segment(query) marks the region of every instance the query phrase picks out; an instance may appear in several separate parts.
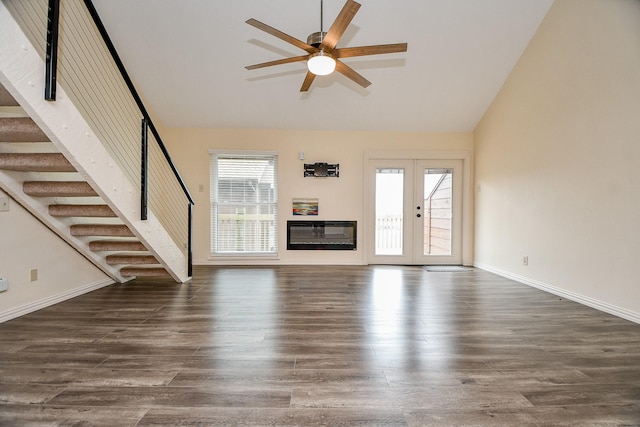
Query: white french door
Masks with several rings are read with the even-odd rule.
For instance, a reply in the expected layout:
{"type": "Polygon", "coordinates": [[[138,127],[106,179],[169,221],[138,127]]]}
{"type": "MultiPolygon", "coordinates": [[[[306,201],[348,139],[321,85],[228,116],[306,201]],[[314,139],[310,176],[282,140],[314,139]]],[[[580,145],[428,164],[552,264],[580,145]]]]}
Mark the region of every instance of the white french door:
{"type": "Polygon", "coordinates": [[[448,265],[462,264],[462,160],[391,159],[387,160],[376,159],[369,162],[369,173],[373,183],[370,196],[371,204],[369,235],[374,237],[369,245],[368,262],[374,264],[433,265],[437,264],[448,265]]]}

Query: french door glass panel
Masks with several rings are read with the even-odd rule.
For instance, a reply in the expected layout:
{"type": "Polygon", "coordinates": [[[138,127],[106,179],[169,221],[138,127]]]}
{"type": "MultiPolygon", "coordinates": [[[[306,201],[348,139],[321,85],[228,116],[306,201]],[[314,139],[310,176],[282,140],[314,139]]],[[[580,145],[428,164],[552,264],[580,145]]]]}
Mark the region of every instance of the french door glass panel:
{"type": "Polygon", "coordinates": [[[453,194],[452,189],[453,173],[453,169],[423,168],[423,202],[422,206],[423,214],[423,218],[422,255],[451,255],[452,251],[452,228],[453,224],[452,209],[453,204],[452,201],[453,194]]]}
{"type": "Polygon", "coordinates": [[[376,168],[375,183],[375,247],[374,251],[375,255],[389,255],[394,256],[403,254],[404,187],[405,173],[405,168],[388,168],[376,168]]]}

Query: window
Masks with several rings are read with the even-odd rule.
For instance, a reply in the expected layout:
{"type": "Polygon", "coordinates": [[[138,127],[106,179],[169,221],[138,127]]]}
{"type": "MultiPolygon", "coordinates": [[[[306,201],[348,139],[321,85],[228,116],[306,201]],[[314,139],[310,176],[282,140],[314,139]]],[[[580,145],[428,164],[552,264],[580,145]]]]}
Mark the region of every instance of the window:
{"type": "Polygon", "coordinates": [[[218,255],[263,254],[277,254],[278,223],[277,210],[277,153],[231,152],[212,152],[211,157],[211,252],[218,255]]]}

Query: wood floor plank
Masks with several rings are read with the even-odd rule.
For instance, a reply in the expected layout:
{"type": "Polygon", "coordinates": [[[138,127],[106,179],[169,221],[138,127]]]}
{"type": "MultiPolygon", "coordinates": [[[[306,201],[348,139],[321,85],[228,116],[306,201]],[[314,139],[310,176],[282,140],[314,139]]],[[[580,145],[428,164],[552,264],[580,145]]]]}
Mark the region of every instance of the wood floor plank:
{"type": "Polygon", "coordinates": [[[600,404],[604,401],[611,401],[620,404],[632,404],[640,402],[640,385],[633,386],[629,384],[624,385],[616,384],[585,384],[581,385],[566,385],[550,387],[533,387],[529,390],[523,389],[522,392],[525,397],[536,406],[590,405],[595,405],[600,404]]]}
{"type": "Polygon", "coordinates": [[[475,385],[481,387],[492,387],[505,388],[509,387],[520,390],[528,386],[545,385],[551,385],[584,384],[595,383],[595,380],[583,372],[576,370],[556,368],[546,368],[548,369],[501,371],[491,369],[431,370],[410,371],[398,369],[384,371],[390,387],[428,387],[434,384],[450,386],[457,385],[475,385]]]}
{"type": "Polygon", "coordinates": [[[180,285],[168,279],[145,278],[106,287],[25,316],[0,324],[0,425],[193,426],[311,426],[568,425],[583,426],[640,425],[640,326],[477,269],[458,273],[432,273],[412,266],[328,266],[216,267],[195,266],[193,281],[180,285]]]}
{"type": "Polygon", "coordinates": [[[65,387],[57,386],[34,384],[6,383],[0,383],[0,405],[9,404],[43,404],[48,402],[57,395],[63,391],[64,391],[65,387]]]}
{"type": "Polygon", "coordinates": [[[47,402],[52,405],[78,406],[119,407],[245,407],[288,408],[291,400],[291,390],[287,387],[274,387],[270,388],[258,387],[208,387],[204,388],[186,387],[98,387],[68,387],[47,402]]]}
{"type": "Polygon", "coordinates": [[[100,366],[104,368],[117,369],[151,370],[161,368],[169,370],[214,369],[226,368],[231,369],[293,369],[296,362],[295,356],[291,355],[264,354],[228,352],[227,354],[219,354],[214,357],[196,355],[187,357],[159,356],[148,357],[140,356],[125,356],[113,355],[106,359],[100,366]]]}
{"type": "Polygon", "coordinates": [[[364,387],[375,387],[386,388],[388,384],[383,371],[379,371],[348,369],[329,370],[329,369],[312,370],[296,369],[285,370],[239,369],[217,369],[213,370],[184,370],[174,377],[169,385],[176,387],[201,387],[237,385],[256,386],[265,386],[310,387],[315,386],[364,387]]]}
{"type": "Polygon", "coordinates": [[[17,369],[0,367],[0,376],[3,384],[29,384],[94,386],[160,386],[170,384],[179,371],[147,370],[125,370],[107,369],[98,367],[85,369],[79,368],[23,368],[17,369]]]}
{"type": "Polygon", "coordinates": [[[630,426],[638,425],[640,418],[640,405],[611,406],[592,405],[573,407],[569,406],[520,408],[516,411],[509,409],[485,409],[481,410],[460,408],[455,410],[446,411],[438,410],[419,410],[407,412],[405,416],[410,427],[416,427],[431,426],[435,427],[466,426],[516,426],[521,427],[548,426],[591,427],[630,426]]]}
{"type": "Polygon", "coordinates": [[[0,367],[19,369],[23,367],[27,368],[36,367],[44,368],[61,367],[96,367],[108,358],[103,355],[87,355],[71,353],[60,353],[56,352],[44,353],[29,353],[23,349],[18,351],[5,353],[0,354],[0,367]]]}
{"type": "Polygon", "coordinates": [[[81,426],[104,427],[136,427],[147,412],[147,408],[132,408],[112,407],[108,408],[92,407],[41,405],[1,405],[0,410],[0,425],[5,426],[36,427],[45,426],[81,426]]]}
{"type": "Polygon", "coordinates": [[[290,427],[313,426],[350,427],[373,427],[377,426],[392,427],[407,427],[408,425],[401,411],[390,409],[363,410],[357,409],[301,409],[241,408],[237,409],[219,408],[152,408],[139,423],[138,427],[173,427],[177,425],[187,427],[191,426],[226,427],[230,425],[253,427],[290,427]]]}
{"type": "Polygon", "coordinates": [[[292,407],[309,408],[381,408],[424,409],[448,409],[453,410],[460,407],[479,409],[488,408],[524,408],[534,406],[523,395],[512,389],[506,388],[502,389],[498,388],[487,389],[479,387],[463,386],[413,387],[391,388],[361,387],[354,388],[314,386],[316,387],[301,389],[294,386],[292,396],[292,407]]]}

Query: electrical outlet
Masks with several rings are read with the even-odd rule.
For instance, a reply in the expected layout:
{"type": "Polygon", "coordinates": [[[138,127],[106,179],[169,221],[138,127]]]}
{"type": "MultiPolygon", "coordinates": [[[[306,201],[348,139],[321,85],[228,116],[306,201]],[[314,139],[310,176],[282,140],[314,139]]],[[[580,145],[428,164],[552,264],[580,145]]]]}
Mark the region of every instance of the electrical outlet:
{"type": "Polygon", "coordinates": [[[529,261],[528,260],[528,256],[523,256],[522,261],[522,265],[524,266],[528,266],[529,261]]]}
{"type": "Polygon", "coordinates": [[[4,212],[8,212],[10,210],[9,197],[5,195],[0,195],[0,211],[4,212]]]}
{"type": "Polygon", "coordinates": [[[4,278],[0,278],[0,292],[5,292],[8,288],[8,280],[4,278]]]}
{"type": "Polygon", "coordinates": [[[38,280],[38,270],[34,268],[35,269],[31,269],[29,272],[30,281],[33,282],[38,280]]]}

